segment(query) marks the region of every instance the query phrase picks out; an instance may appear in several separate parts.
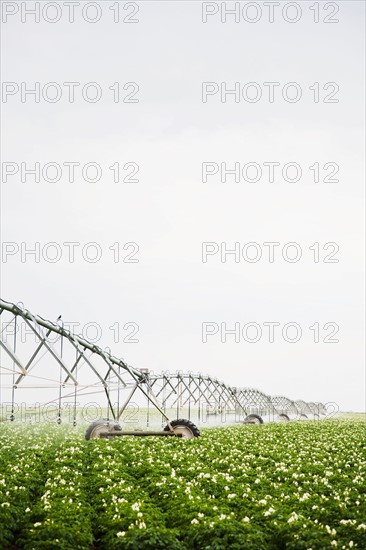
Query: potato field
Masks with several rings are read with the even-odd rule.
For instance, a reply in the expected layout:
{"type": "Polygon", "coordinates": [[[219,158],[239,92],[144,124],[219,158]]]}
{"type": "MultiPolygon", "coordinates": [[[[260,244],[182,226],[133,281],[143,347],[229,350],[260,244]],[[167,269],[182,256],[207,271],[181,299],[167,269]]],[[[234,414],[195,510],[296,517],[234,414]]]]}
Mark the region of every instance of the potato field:
{"type": "Polygon", "coordinates": [[[200,438],[187,440],[174,437],[119,437],[86,441],[82,429],[67,426],[0,423],[0,549],[79,549],[137,549],[236,549],[265,550],[274,549],[303,550],[366,548],[366,463],[365,422],[354,419],[339,419],[203,429],[200,438]]]}

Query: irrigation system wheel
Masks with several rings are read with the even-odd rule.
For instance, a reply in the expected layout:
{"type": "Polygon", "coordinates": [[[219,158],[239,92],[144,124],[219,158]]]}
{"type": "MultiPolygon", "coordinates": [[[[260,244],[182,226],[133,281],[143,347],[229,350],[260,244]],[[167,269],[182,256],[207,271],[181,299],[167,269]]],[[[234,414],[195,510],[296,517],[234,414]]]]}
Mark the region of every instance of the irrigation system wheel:
{"type": "MultiPolygon", "coordinates": [[[[180,436],[183,439],[187,439],[196,438],[200,436],[200,432],[196,425],[189,420],[185,419],[178,419],[170,422],[171,427],[172,427],[175,434],[180,436]]],[[[169,424],[164,428],[164,431],[171,431],[169,424]]]]}
{"type": "Polygon", "coordinates": [[[264,423],[263,418],[258,415],[254,414],[250,414],[245,418],[244,423],[247,424],[262,424],[264,423]]]}
{"type": "Polygon", "coordinates": [[[300,416],[300,420],[308,420],[308,416],[304,413],[301,413],[300,416]]]}
{"type": "Polygon", "coordinates": [[[86,440],[95,439],[101,438],[101,434],[106,432],[110,432],[114,431],[121,430],[121,426],[117,422],[106,419],[102,419],[93,422],[89,426],[86,431],[85,438],[86,440]]]}
{"type": "Polygon", "coordinates": [[[289,422],[290,420],[289,416],[285,414],[281,414],[277,417],[277,421],[280,422],[289,422]]]}

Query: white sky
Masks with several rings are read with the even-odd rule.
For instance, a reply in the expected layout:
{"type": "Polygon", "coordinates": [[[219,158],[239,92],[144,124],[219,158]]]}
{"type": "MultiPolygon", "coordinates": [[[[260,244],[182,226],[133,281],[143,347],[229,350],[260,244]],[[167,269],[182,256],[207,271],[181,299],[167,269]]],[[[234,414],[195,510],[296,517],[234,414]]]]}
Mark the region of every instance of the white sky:
{"type": "MultiPolygon", "coordinates": [[[[104,178],[96,183],[66,181],[34,183],[30,176],[23,184],[18,174],[2,184],[2,239],[4,243],[59,243],[64,254],[58,263],[35,262],[31,255],[22,264],[20,253],[2,261],[2,298],[14,302],[22,301],[28,309],[47,318],[86,323],[96,320],[102,328],[101,347],[108,345],[131,364],[154,370],[189,370],[210,374],[233,385],[257,387],[271,395],[282,394],[291,398],[337,403],[341,409],[363,410],[365,396],[363,350],[363,184],[364,2],[341,1],[337,24],[314,23],[310,2],[300,2],[303,17],[294,25],[283,20],[280,10],[272,25],[263,7],[263,18],[255,24],[229,20],[221,24],[219,14],[201,23],[202,2],[148,2],[139,2],[138,24],[112,23],[111,2],[102,2],[102,19],[94,25],[83,21],[78,10],[73,24],[68,23],[65,7],[59,23],[20,21],[19,12],[2,25],[2,79],[6,82],[41,82],[99,82],[104,94],[98,103],[85,103],[77,90],[77,100],[71,105],[64,96],[58,103],[21,101],[18,93],[2,104],[2,162],[33,163],[96,162],[103,167],[104,178]],[[296,162],[304,169],[299,183],[261,181],[256,183],[201,181],[201,163],[296,162]],[[221,263],[218,254],[201,263],[201,245],[203,241],[232,243],[299,242],[304,257],[295,265],[278,258],[271,264],[265,259],[253,264],[243,261],[221,263]],[[296,322],[304,329],[302,339],[294,345],[284,341],[279,331],[271,344],[265,331],[259,343],[235,342],[232,336],[223,344],[218,333],[202,343],[200,325],[204,322],[233,323],[296,322]],[[228,101],[222,104],[217,95],[201,102],[201,84],[206,81],[234,83],[258,82],[267,94],[263,82],[281,82],[273,104],[264,99],[256,103],[228,101]],[[70,263],[64,241],[100,244],[103,254],[98,264],[87,263],[77,250],[75,263],[70,263]],[[139,163],[139,183],[113,183],[109,166],[118,161],[139,163]],[[136,81],[140,87],[138,104],[113,103],[109,85],[136,81]],[[313,183],[309,165],[336,162],[340,167],[338,183],[313,183]],[[339,325],[338,344],[314,343],[309,325],[333,322],[339,325]],[[315,242],[339,244],[338,263],[314,263],[309,247],[315,242]],[[114,343],[111,324],[133,322],[139,324],[139,343],[114,343]],[[339,103],[314,103],[309,85],[337,82],[339,103]],[[111,244],[137,242],[139,263],[114,263],[111,244]],[[286,82],[298,82],[304,94],[298,103],[284,102],[279,91],[286,82]]],[[[320,16],[327,14],[320,2],[320,16]]]]}

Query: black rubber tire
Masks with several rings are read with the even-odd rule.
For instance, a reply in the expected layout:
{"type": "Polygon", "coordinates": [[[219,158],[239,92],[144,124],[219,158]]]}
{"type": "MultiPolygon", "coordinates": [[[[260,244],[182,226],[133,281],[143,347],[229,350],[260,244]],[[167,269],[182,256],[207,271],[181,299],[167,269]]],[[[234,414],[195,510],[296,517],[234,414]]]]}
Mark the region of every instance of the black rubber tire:
{"type": "Polygon", "coordinates": [[[100,427],[105,426],[107,432],[108,431],[116,431],[121,430],[121,427],[117,421],[105,419],[101,419],[96,421],[95,421],[89,425],[86,431],[85,435],[85,439],[87,440],[100,438],[101,437],[97,435],[93,437],[93,435],[92,435],[96,428],[100,427]]]}
{"type": "Polygon", "coordinates": [[[303,420],[308,420],[308,416],[304,413],[301,413],[300,416],[300,418],[298,419],[303,420]]]}
{"type": "MultiPolygon", "coordinates": [[[[191,432],[192,436],[190,437],[181,437],[185,439],[196,438],[200,437],[200,432],[198,428],[194,423],[189,420],[185,419],[178,419],[170,422],[170,423],[173,428],[178,428],[180,427],[185,428],[191,432]]],[[[164,431],[170,431],[170,428],[168,424],[166,427],[165,425],[164,431]]]]}
{"type": "Polygon", "coordinates": [[[290,420],[289,416],[283,413],[278,416],[278,421],[281,422],[286,422],[290,421],[290,420]]]}
{"type": "Polygon", "coordinates": [[[244,423],[247,424],[263,424],[264,422],[261,416],[260,416],[256,414],[250,414],[245,418],[244,423]]]}

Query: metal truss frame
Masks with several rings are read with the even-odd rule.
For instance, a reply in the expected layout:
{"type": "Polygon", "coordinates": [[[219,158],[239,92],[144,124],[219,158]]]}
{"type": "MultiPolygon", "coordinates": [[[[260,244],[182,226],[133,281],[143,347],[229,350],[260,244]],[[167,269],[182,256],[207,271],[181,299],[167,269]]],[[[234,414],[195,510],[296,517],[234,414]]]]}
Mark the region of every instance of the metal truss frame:
{"type": "Polygon", "coordinates": [[[183,409],[188,412],[188,419],[193,410],[198,411],[198,420],[204,416],[218,416],[241,421],[251,414],[263,416],[271,415],[277,418],[289,415],[301,417],[319,417],[326,414],[325,406],[321,403],[306,402],[301,400],[293,401],[284,396],[270,396],[254,388],[230,386],[213,377],[191,372],[162,373],[158,374],[149,373],[147,369],[138,369],[129,365],[122,359],[64,328],[62,322],[51,322],[33,314],[22,306],[0,300],[0,316],[6,312],[13,316],[8,324],[14,322],[14,340],[12,348],[3,338],[1,333],[0,346],[12,363],[12,370],[0,365],[0,377],[3,372],[13,378],[9,387],[12,391],[12,409],[11,420],[15,420],[15,390],[31,376],[33,369],[42,355],[47,354],[58,367],[60,374],[58,379],[46,379],[60,387],[60,400],[62,389],[69,387],[74,394],[86,395],[84,391],[91,388],[104,392],[109,412],[114,420],[118,421],[138,389],[147,399],[148,406],[152,404],[169,423],[167,410],[176,409],[178,419],[183,409]],[[22,319],[35,337],[35,348],[25,362],[17,355],[17,337],[16,324],[18,319],[22,319]],[[50,336],[55,334],[59,335],[72,351],[74,359],[66,360],[62,352],[57,350],[50,336]],[[97,381],[93,384],[80,386],[78,379],[78,369],[82,366],[87,368],[97,381]],[[130,389],[129,395],[122,405],[112,403],[111,392],[116,389],[130,389]]]}

